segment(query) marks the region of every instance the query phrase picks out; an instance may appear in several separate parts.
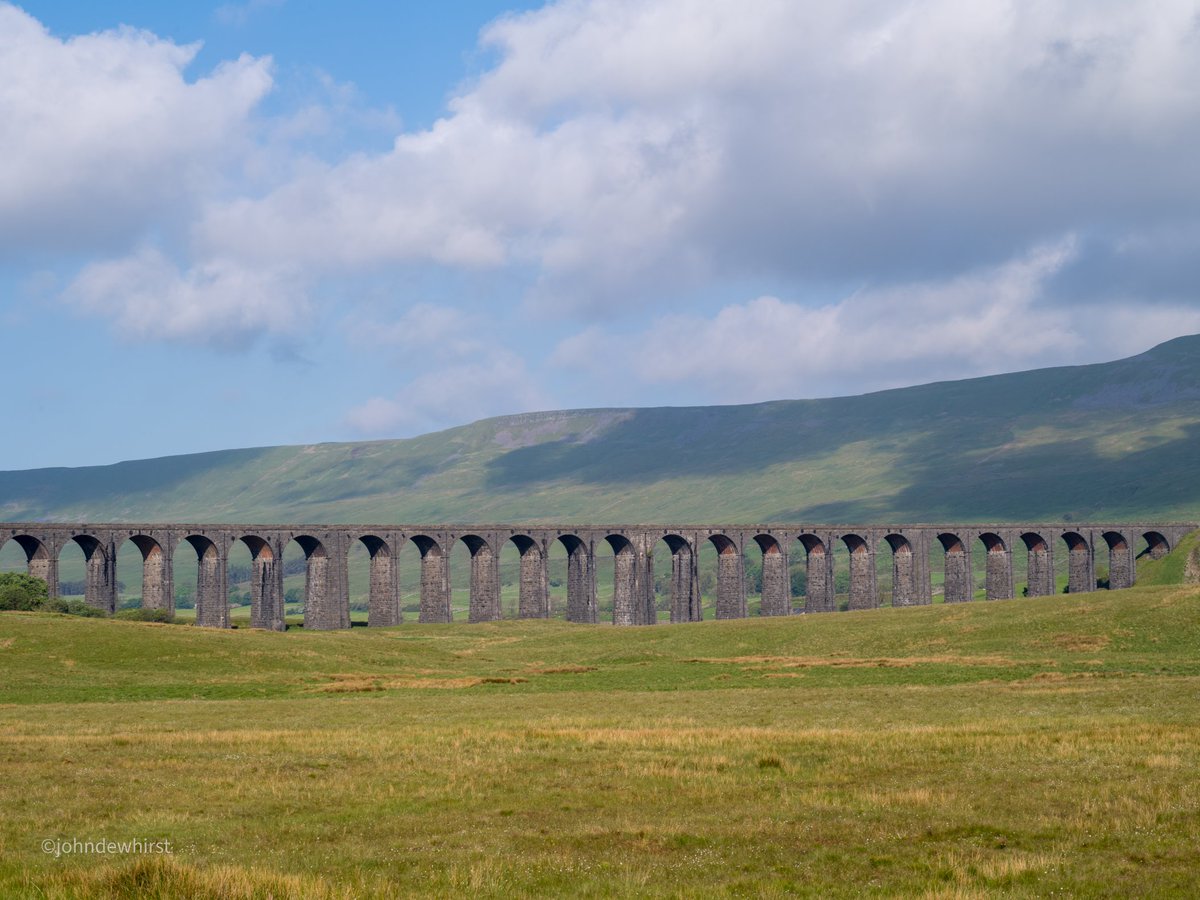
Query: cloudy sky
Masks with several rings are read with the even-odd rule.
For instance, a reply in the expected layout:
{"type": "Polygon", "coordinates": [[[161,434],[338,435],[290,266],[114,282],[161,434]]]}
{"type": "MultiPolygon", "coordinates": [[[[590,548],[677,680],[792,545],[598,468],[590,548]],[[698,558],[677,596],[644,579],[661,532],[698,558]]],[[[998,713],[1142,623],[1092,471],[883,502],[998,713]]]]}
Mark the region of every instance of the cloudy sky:
{"type": "Polygon", "coordinates": [[[847,394],[926,381],[1123,357],[1200,326],[1200,0],[927,0],[923,2],[760,0],[567,0],[546,4],[478,0],[453,4],[31,0],[19,6],[0,1],[0,336],[9,412],[0,468],[87,464],[227,447],[407,436],[491,415],[550,408],[728,403],[847,394]]]}

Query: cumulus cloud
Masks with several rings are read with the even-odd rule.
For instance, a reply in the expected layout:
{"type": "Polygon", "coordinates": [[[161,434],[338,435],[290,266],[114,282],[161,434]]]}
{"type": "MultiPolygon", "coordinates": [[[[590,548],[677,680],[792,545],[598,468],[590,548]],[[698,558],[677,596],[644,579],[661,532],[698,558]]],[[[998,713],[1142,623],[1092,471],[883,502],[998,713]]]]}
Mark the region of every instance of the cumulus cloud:
{"type": "Polygon", "coordinates": [[[227,349],[243,348],[260,334],[295,335],[307,324],[309,305],[303,280],[290,270],[279,268],[248,269],[224,260],[211,260],[183,272],[158,249],[146,247],[127,257],[86,266],[67,290],[67,298],[85,310],[112,319],[119,333],[128,338],[199,342],[227,349]]]}
{"type": "MultiPolygon", "coordinates": [[[[385,348],[443,347],[436,371],[352,413],[355,426],[373,432],[446,419],[436,403],[453,404],[461,417],[541,404],[527,370],[544,356],[546,310],[592,327],[557,345],[554,360],[599,379],[615,363],[646,385],[704,384],[724,400],[827,393],[1125,352],[1197,326],[1195,286],[1200,276],[1200,8],[1194,0],[1092,0],[797,3],[785,0],[563,0],[489,25],[480,40],[496,63],[460,90],[432,127],[400,133],[386,152],[351,152],[315,161],[296,148],[271,184],[231,185],[221,177],[248,142],[253,109],[271,85],[270,61],[243,57],[191,82],[182,76],[195,51],[141,32],[117,31],[60,41],[12,6],[0,5],[0,136],[13,149],[0,176],[0,232],[9,247],[116,243],[111,260],[87,264],[67,293],[82,308],[112,318],[126,335],[229,344],[303,324],[319,280],[419,268],[463,270],[512,280],[527,300],[527,346],[488,352],[492,336],[464,337],[464,314],[396,299],[401,316],[368,337],[347,328],[351,339],[385,348]],[[150,249],[171,216],[188,224],[166,254],[150,249]]],[[[267,130],[277,142],[323,118],[319,109],[267,130]]]]}
{"type": "Polygon", "coordinates": [[[146,32],[125,28],[62,40],[49,34],[39,22],[11,4],[0,3],[0,142],[4,156],[0,182],[0,253],[73,252],[119,247],[146,229],[182,215],[201,196],[208,197],[222,185],[227,165],[248,147],[250,114],[272,85],[271,60],[246,56],[223,63],[208,75],[189,82],[183,75],[199,46],[181,46],[146,32]]]}
{"type": "Polygon", "coordinates": [[[1081,308],[1055,308],[1045,304],[1045,285],[1078,255],[1075,240],[1040,248],[1020,260],[945,280],[861,291],[836,303],[813,308],[767,296],[725,307],[713,316],[680,315],[661,317],[640,333],[627,336],[592,327],[559,343],[552,360],[561,367],[587,370],[596,375],[631,374],[637,383],[701,385],[706,395],[733,401],[837,395],[910,384],[915,381],[981,375],[1027,366],[1060,364],[1076,357],[1088,360],[1096,342],[1130,354],[1185,331],[1200,331],[1200,309],[1168,305],[1127,305],[1098,316],[1081,308]]]}
{"type": "Polygon", "coordinates": [[[901,4],[868,0],[845,4],[595,0],[561,3],[494,23],[481,38],[500,61],[452,101],[448,114],[428,130],[400,135],[391,151],[312,170],[267,196],[212,207],[197,229],[202,244],[215,249],[232,246],[258,262],[298,253],[329,267],[417,260],[478,268],[533,263],[542,279],[536,294],[583,312],[635,306],[660,288],[685,290],[711,278],[766,274],[793,279],[930,278],[1012,258],[1041,241],[1098,225],[1134,227],[1171,218],[1193,219],[1200,197],[1200,173],[1190,160],[1200,131],[1200,39],[1195,2],[1175,0],[1151,4],[1065,0],[1016,6],[1003,0],[901,4]]]}

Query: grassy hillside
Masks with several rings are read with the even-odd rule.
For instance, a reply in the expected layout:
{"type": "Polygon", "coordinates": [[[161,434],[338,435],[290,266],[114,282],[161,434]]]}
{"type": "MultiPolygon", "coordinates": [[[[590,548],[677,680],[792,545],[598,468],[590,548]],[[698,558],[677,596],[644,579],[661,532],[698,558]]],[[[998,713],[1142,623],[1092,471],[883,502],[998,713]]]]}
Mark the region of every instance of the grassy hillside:
{"type": "Polygon", "coordinates": [[[0,783],[0,892],[3,896],[145,898],[511,896],[1191,896],[1200,890],[1200,588],[1156,587],[1075,596],[639,629],[514,622],[323,633],[222,631],[15,613],[0,614],[0,752],[6,776],[0,783]],[[170,841],[171,854],[53,855],[54,842],[78,839],[170,841]]]}
{"type": "Polygon", "coordinates": [[[769,521],[1086,519],[1137,516],[1195,519],[1200,515],[1200,482],[1192,474],[1200,452],[1200,335],[1174,340],[1129,360],[928,385],[847,398],[719,407],[568,411],[497,418],[408,440],[225,451],[78,469],[48,469],[0,473],[0,516],[6,519],[213,521],[769,521]]]}

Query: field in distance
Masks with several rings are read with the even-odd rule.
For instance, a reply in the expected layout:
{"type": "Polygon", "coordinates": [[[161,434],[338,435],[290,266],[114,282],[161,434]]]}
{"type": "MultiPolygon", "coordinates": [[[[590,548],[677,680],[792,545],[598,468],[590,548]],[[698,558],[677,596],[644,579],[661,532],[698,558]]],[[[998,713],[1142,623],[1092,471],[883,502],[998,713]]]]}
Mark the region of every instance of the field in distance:
{"type": "Polygon", "coordinates": [[[629,629],[541,621],[282,634],[14,613],[0,614],[0,739],[6,776],[0,783],[0,895],[60,897],[319,897],[572,894],[585,896],[810,895],[1196,895],[1200,876],[1200,588],[1177,585],[999,602],[629,629]],[[45,853],[43,840],[170,840],[172,853],[107,857],[45,853]]]}

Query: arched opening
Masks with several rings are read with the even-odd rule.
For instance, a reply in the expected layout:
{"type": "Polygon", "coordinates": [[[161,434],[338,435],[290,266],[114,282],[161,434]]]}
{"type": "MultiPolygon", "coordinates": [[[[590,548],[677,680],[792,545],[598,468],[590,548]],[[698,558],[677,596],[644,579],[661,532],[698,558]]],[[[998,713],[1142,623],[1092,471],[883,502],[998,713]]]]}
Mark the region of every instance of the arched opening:
{"type": "Polygon", "coordinates": [[[847,534],[842,536],[842,541],[849,554],[849,587],[848,610],[873,609],[879,606],[874,555],[868,541],[856,534],[847,534]]]}
{"type": "Polygon", "coordinates": [[[451,591],[450,589],[448,556],[436,540],[426,535],[415,535],[410,539],[420,553],[419,621],[423,623],[447,623],[452,621],[451,591]]]}
{"type": "Polygon", "coordinates": [[[114,562],[102,543],[92,535],[80,534],[72,537],[63,547],[59,556],[60,592],[70,596],[82,596],[87,605],[111,614],[116,610],[116,583],[114,562]],[[78,555],[71,551],[72,543],[82,553],[82,584],[76,584],[74,578],[67,580],[68,592],[62,592],[63,572],[73,575],[80,569],[78,555]]]}
{"type": "Polygon", "coordinates": [[[1062,538],[1067,547],[1067,593],[1079,593],[1093,591],[1096,585],[1093,550],[1088,540],[1082,534],[1075,532],[1064,532],[1062,538]]]}
{"type": "Polygon", "coordinates": [[[473,622],[495,621],[501,618],[499,569],[497,553],[485,539],[477,535],[464,535],[459,541],[470,552],[470,576],[468,590],[468,621],[473,622]]]}
{"type": "Polygon", "coordinates": [[[398,567],[390,545],[386,540],[376,535],[361,535],[353,544],[348,562],[348,571],[350,602],[350,617],[353,622],[356,612],[361,614],[363,605],[367,614],[367,624],[371,627],[387,627],[401,624],[402,615],[398,567]],[[358,581],[365,571],[365,585],[358,581]],[[361,559],[365,553],[366,560],[361,559]]]}
{"type": "Polygon", "coordinates": [[[799,536],[798,543],[802,552],[793,553],[793,562],[799,568],[798,562],[801,558],[805,561],[799,572],[795,571],[791,574],[793,594],[805,597],[804,609],[806,613],[835,611],[837,607],[832,555],[823,541],[813,534],[799,536]]]}
{"type": "Polygon", "coordinates": [[[668,534],[660,538],[654,549],[654,591],[656,599],[655,609],[669,612],[671,623],[700,621],[704,618],[700,587],[699,562],[695,549],[687,539],[677,534],[668,534]],[[662,544],[668,549],[666,553],[657,552],[662,544]]]}
{"type": "Polygon", "coordinates": [[[1014,595],[1014,583],[1011,551],[1001,537],[994,533],[983,533],[979,539],[985,550],[985,600],[1012,599],[1014,595]]]}
{"type": "Polygon", "coordinates": [[[974,598],[974,584],[969,549],[958,535],[951,533],[942,533],[937,536],[942,548],[943,598],[945,603],[967,602],[974,598]]]}
{"type": "Polygon", "coordinates": [[[174,595],[171,587],[166,557],[160,544],[152,536],[137,534],[130,537],[121,544],[117,554],[117,576],[118,605],[123,608],[140,608],[150,610],[165,610],[169,615],[174,613],[174,595]],[[122,579],[121,575],[123,571],[128,572],[127,578],[122,579]]]}
{"type": "Polygon", "coordinates": [[[1145,546],[1138,555],[1139,559],[1145,557],[1151,559],[1159,559],[1167,555],[1171,549],[1169,542],[1162,534],[1156,531],[1147,531],[1142,536],[1145,546]]]}
{"type": "Polygon", "coordinates": [[[1048,596],[1056,593],[1056,581],[1054,560],[1051,545],[1042,535],[1032,532],[1026,532],[1020,536],[1026,548],[1026,587],[1025,592],[1027,596],[1048,596]]]}
{"type": "Polygon", "coordinates": [[[286,626],[284,603],[285,599],[284,578],[286,567],[280,565],[279,555],[267,540],[257,535],[243,535],[231,546],[226,566],[228,582],[228,604],[231,608],[230,615],[244,622],[245,608],[249,606],[249,623],[251,627],[272,630],[284,630],[286,626]]]}
{"type": "Polygon", "coordinates": [[[551,616],[549,585],[549,575],[546,555],[538,542],[528,535],[513,535],[504,545],[500,561],[502,590],[511,593],[510,579],[515,580],[515,605],[516,617],[524,619],[545,619],[551,616]],[[507,574],[512,570],[512,563],[505,557],[515,551],[518,555],[515,567],[515,578],[507,574]]]}
{"type": "Polygon", "coordinates": [[[1109,554],[1107,586],[1111,589],[1123,589],[1133,586],[1135,579],[1135,565],[1132,544],[1123,534],[1113,531],[1103,532],[1103,537],[1108,547],[1109,554]]]}
{"type": "Polygon", "coordinates": [[[760,574],[760,595],[759,614],[765,616],[775,616],[790,615],[792,610],[791,579],[787,555],[779,541],[770,535],[760,534],[753,539],[761,551],[760,574]]]}
{"type": "Polygon", "coordinates": [[[887,588],[881,587],[884,596],[890,595],[890,602],[893,607],[918,605],[921,601],[917,589],[915,555],[911,542],[903,535],[893,533],[885,536],[884,540],[891,552],[891,567],[881,566],[880,570],[887,570],[887,588]]]}
{"type": "MultiPolygon", "coordinates": [[[[298,535],[285,548],[283,574],[285,578],[290,574],[289,558],[292,543],[303,552],[304,602],[304,629],[309,630],[330,630],[350,627],[348,592],[332,562],[329,552],[322,541],[311,535],[298,535]]],[[[281,586],[284,581],[276,576],[278,582],[281,586]]],[[[286,587],[282,593],[286,597],[286,587]]],[[[267,593],[264,587],[263,596],[267,593]]]]}
{"type": "Polygon", "coordinates": [[[652,561],[648,554],[640,553],[630,540],[622,535],[613,534],[605,536],[605,541],[613,551],[613,589],[612,596],[614,625],[636,625],[655,624],[656,618],[653,596],[653,580],[652,561]]]}
{"type": "Polygon", "coordinates": [[[715,615],[716,619],[745,618],[747,614],[747,603],[743,555],[735,542],[725,535],[716,534],[709,537],[710,542],[717,551],[716,596],[715,615]]]}
{"type": "MultiPolygon", "coordinates": [[[[224,559],[226,594],[223,602],[227,605],[229,621],[240,626],[249,625],[254,607],[252,600],[252,586],[254,582],[254,556],[251,549],[243,539],[232,540],[224,559]]],[[[301,593],[290,598],[295,602],[291,611],[295,614],[303,614],[303,598],[301,593]]],[[[262,543],[260,539],[253,539],[257,546],[262,543]]]]}
{"type": "Polygon", "coordinates": [[[53,592],[51,565],[52,560],[50,552],[44,543],[31,535],[18,534],[0,544],[0,572],[20,572],[46,581],[48,588],[53,592]]]}
{"type": "Polygon", "coordinates": [[[222,563],[219,549],[211,539],[201,535],[189,535],[177,544],[173,553],[172,566],[176,576],[176,593],[177,603],[182,597],[181,609],[191,609],[196,625],[204,627],[228,628],[230,624],[229,603],[227,592],[227,568],[222,563]],[[195,573],[195,579],[192,587],[181,591],[182,582],[193,565],[195,573]],[[182,550],[185,543],[190,547],[195,556],[182,550]]]}
{"type": "Polygon", "coordinates": [[[551,570],[551,581],[561,577],[565,595],[566,617],[568,621],[593,624],[599,620],[599,608],[597,592],[596,563],[589,545],[577,535],[565,534],[552,541],[551,548],[554,554],[560,546],[566,555],[561,571],[556,568],[551,570]]]}

